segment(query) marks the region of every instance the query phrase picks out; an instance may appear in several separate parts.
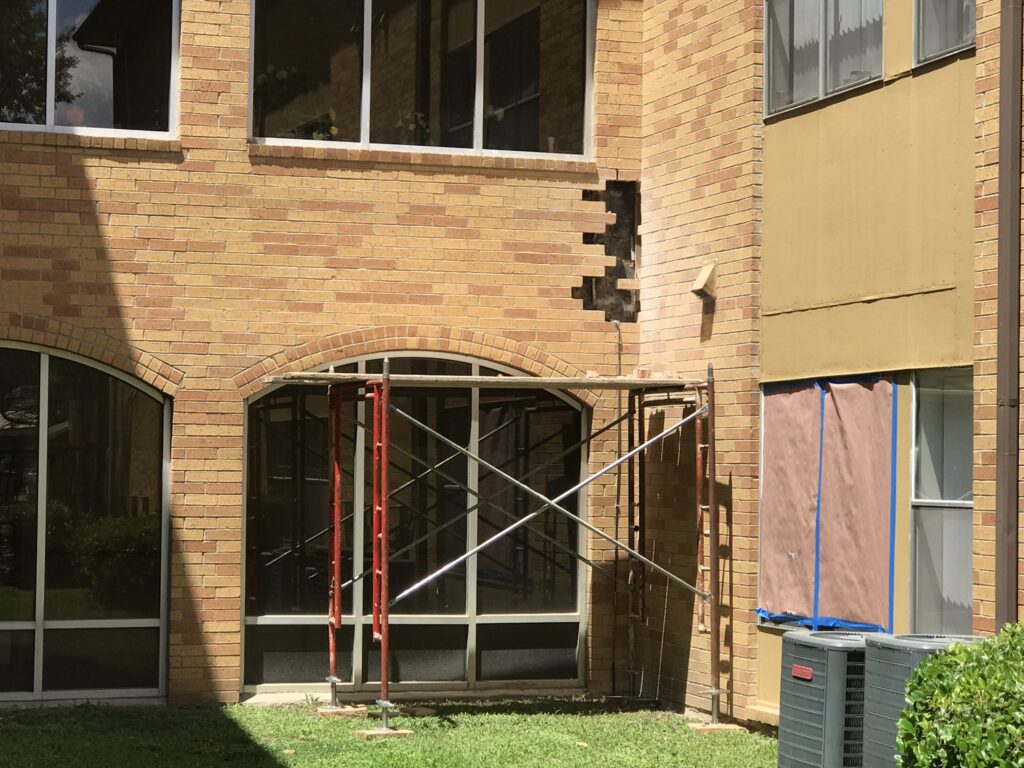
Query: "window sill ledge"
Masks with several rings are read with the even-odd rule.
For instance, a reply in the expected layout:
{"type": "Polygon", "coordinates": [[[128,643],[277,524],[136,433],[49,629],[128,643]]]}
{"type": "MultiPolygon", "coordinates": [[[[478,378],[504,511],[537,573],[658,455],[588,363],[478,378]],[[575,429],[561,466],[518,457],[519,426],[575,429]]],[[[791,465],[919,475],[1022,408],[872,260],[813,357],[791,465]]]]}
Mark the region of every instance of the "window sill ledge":
{"type": "Polygon", "coordinates": [[[171,154],[180,154],[182,150],[181,142],[177,139],[128,137],[74,134],[61,132],[39,131],[0,130],[0,143],[54,147],[62,147],[166,153],[171,154]]]}
{"type": "Polygon", "coordinates": [[[597,163],[587,160],[568,160],[563,158],[513,157],[457,153],[402,151],[362,148],[266,144],[249,143],[249,155],[252,161],[298,160],[365,166],[405,166],[419,169],[496,171],[500,172],[579,176],[595,176],[598,172],[597,163]]]}

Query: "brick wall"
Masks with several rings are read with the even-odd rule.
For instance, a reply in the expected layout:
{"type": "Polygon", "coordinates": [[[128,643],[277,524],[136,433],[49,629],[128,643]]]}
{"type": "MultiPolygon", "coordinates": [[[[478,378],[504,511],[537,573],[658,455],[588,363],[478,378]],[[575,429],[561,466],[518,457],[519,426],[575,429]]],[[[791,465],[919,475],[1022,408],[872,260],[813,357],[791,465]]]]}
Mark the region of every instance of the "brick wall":
{"type": "MultiPolygon", "coordinates": [[[[996,0],[977,0],[976,70],[977,84],[975,162],[975,238],[974,437],[974,540],[973,571],[974,631],[979,632],[995,632],[995,516],[997,317],[999,102],[1000,3],[996,0]]],[[[1018,606],[1024,606],[1024,549],[1017,563],[1020,572],[1018,606]]]]}
{"type": "MultiPolygon", "coordinates": [[[[236,699],[239,688],[244,398],[257,392],[266,373],[310,367],[356,354],[393,349],[452,351],[513,365],[534,373],[615,372],[620,337],[599,311],[584,311],[570,293],[586,275],[601,275],[610,262],[599,246],[583,245],[583,232],[602,231],[608,219],[600,202],[583,201],[583,190],[599,188],[602,179],[638,171],[639,72],[626,42],[639,42],[638,2],[601,3],[598,22],[597,133],[596,163],[493,159],[353,150],[250,147],[247,141],[249,3],[182,0],[180,140],[103,139],[14,132],[0,134],[0,336],[78,352],[139,375],[174,398],[170,658],[171,698],[236,699]]],[[[591,490],[592,518],[610,520],[612,495],[608,484],[591,490]]],[[[622,329],[622,365],[628,372],[636,365],[636,329],[622,329]]],[[[595,464],[612,458],[607,440],[591,452],[595,464]]],[[[594,416],[598,423],[611,412],[603,405],[594,416]]]]}
{"type": "MultiPolygon", "coordinates": [[[[721,536],[723,613],[722,632],[723,707],[741,718],[754,696],[756,640],[754,630],[757,561],[758,379],[758,325],[761,141],[761,3],[749,0],[681,5],[664,0],[646,0],[644,17],[642,214],[640,351],[642,365],[702,377],[708,362],[715,364],[717,388],[717,489],[721,536]],[[718,297],[714,304],[703,304],[688,291],[701,266],[717,261],[718,297]]],[[[646,695],[658,688],[675,702],[707,706],[706,691],[710,685],[708,635],[693,632],[698,623],[693,600],[670,604],[667,622],[662,614],[664,581],[652,577],[647,586],[648,619],[637,630],[639,662],[656,681],[644,681],[646,695]]],[[[649,535],[672,560],[682,578],[695,577],[696,526],[689,480],[692,476],[692,450],[667,448],[648,468],[650,482],[667,490],[648,500],[649,535]]],[[[652,415],[652,423],[672,414],[652,415]]]]}

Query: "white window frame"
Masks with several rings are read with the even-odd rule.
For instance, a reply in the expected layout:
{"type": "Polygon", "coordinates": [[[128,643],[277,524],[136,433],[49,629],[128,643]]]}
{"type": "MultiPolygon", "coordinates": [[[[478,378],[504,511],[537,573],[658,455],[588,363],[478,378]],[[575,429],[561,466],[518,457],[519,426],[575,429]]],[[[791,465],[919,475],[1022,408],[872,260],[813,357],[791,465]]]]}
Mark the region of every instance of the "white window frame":
{"type": "Polygon", "coordinates": [[[918,508],[960,509],[974,511],[974,500],[942,500],[918,498],[917,490],[918,426],[918,405],[919,401],[918,384],[918,376],[915,372],[910,378],[911,392],[911,431],[910,480],[911,490],[910,499],[909,615],[908,621],[912,634],[919,631],[916,625],[917,619],[917,596],[918,592],[917,575],[917,534],[918,508]]]}
{"type": "Polygon", "coordinates": [[[771,65],[771,36],[769,32],[770,6],[774,0],[765,0],[763,6],[764,54],[763,99],[763,117],[768,118],[778,116],[814,104],[819,103],[864,87],[883,81],[885,69],[884,22],[884,0],[883,1],[883,28],[882,49],[879,74],[829,91],[827,85],[828,50],[827,23],[828,0],[816,0],[819,4],[818,95],[779,108],[774,111],[770,110],[770,79],[768,71],[771,65]]]}
{"type": "Polygon", "coordinates": [[[82,136],[153,139],[171,139],[178,135],[179,122],[180,64],[179,48],[180,44],[180,0],[171,0],[172,8],[171,28],[172,32],[168,124],[168,131],[156,131],[76,126],[60,126],[55,123],[56,100],[55,85],[57,22],[57,0],[47,0],[47,70],[45,122],[40,124],[0,122],[0,131],[36,132],[82,136]]]}
{"type": "MultiPolygon", "coordinates": [[[[577,560],[576,611],[560,613],[526,613],[504,614],[479,613],[477,607],[477,557],[472,557],[466,563],[466,612],[459,614],[392,614],[391,625],[450,626],[467,626],[466,679],[459,681],[407,681],[390,683],[391,691],[491,691],[520,690],[525,686],[538,690],[582,690],[586,680],[589,572],[582,560],[577,560]],[[477,626],[484,624],[521,624],[526,623],[577,623],[577,675],[574,679],[477,680],[477,626]]],[[[288,626],[313,625],[327,628],[327,615],[294,614],[246,616],[246,569],[244,561],[240,608],[242,626],[240,692],[246,694],[297,692],[329,693],[329,684],[308,682],[245,684],[245,659],[246,627],[265,625],[288,626]]],[[[336,685],[340,693],[379,692],[380,682],[366,680],[362,664],[364,653],[364,627],[370,626],[372,617],[363,610],[363,589],[354,589],[350,613],[344,614],[340,625],[354,628],[352,651],[352,680],[336,685]]],[[[514,369],[494,362],[456,354],[422,350],[387,352],[389,358],[439,359],[471,364],[471,375],[479,375],[481,366],[509,374],[522,374],[514,369]]],[[[353,487],[353,574],[364,570],[363,553],[364,482],[355,481],[353,487]]],[[[471,388],[471,409],[470,450],[474,452],[479,434],[479,409],[480,387],[471,388]]],[[[565,392],[550,391],[581,413],[581,441],[589,436],[589,410],[565,392]]],[[[320,366],[316,370],[355,363],[359,373],[366,373],[366,362],[381,359],[386,355],[375,353],[348,358],[320,366]]],[[[365,430],[356,431],[354,470],[356,475],[362,476],[365,451],[365,430]]],[[[243,441],[248,446],[249,406],[283,386],[274,384],[247,399],[243,441]]],[[[474,510],[467,517],[467,549],[477,545],[479,510],[474,510]]],[[[587,477],[589,449],[585,443],[580,449],[580,481],[587,477]]],[[[467,485],[476,491],[479,471],[478,464],[469,460],[467,485]]],[[[579,517],[588,519],[587,488],[579,492],[579,517]]],[[[586,555],[588,537],[581,527],[577,537],[578,554],[586,555]]],[[[365,402],[357,404],[359,421],[366,422],[365,402]]],[[[245,558],[247,529],[243,526],[241,550],[245,558]]],[[[248,482],[248,450],[244,450],[244,476],[248,482]]],[[[248,519],[246,508],[248,495],[243,493],[243,521],[248,519]]]]}
{"type": "Polygon", "coordinates": [[[975,28],[975,35],[970,42],[955,46],[927,57],[921,57],[921,23],[922,19],[921,8],[922,0],[913,0],[913,60],[915,68],[928,65],[940,60],[956,56],[964,52],[975,49],[976,45],[977,32],[975,28]]]}
{"type": "Polygon", "coordinates": [[[32,352],[40,355],[40,367],[37,517],[35,589],[35,615],[32,621],[0,621],[0,631],[30,630],[34,632],[33,687],[32,692],[0,692],[0,702],[109,700],[114,699],[150,699],[166,697],[168,654],[168,613],[170,474],[170,448],[172,401],[150,386],[122,372],[82,356],[28,343],[0,341],[0,349],[14,349],[32,352]],[[163,409],[162,430],[160,540],[160,578],[159,617],[146,619],[45,620],[46,530],[48,444],[48,430],[44,428],[48,420],[49,390],[49,366],[51,358],[62,358],[97,370],[111,377],[128,384],[160,403],[163,409]],[[43,690],[44,633],[48,630],[73,629],[124,629],[129,628],[159,628],[157,688],[43,690]]]}
{"type": "Polygon", "coordinates": [[[590,160],[593,156],[594,112],[594,62],[597,0],[586,0],[585,73],[583,128],[583,150],[581,154],[516,151],[487,149],[483,147],[485,8],[487,0],[476,0],[476,81],[474,107],[473,147],[456,147],[375,143],[370,140],[370,121],[372,38],[372,0],[363,0],[363,49],[360,118],[360,138],[358,142],[309,140],[285,138],[259,137],[254,135],[255,30],[256,16],[255,0],[250,1],[250,29],[248,99],[248,134],[251,143],[272,146],[290,146],[389,151],[401,153],[457,155],[488,157],[516,157],[573,161],[590,160]]]}

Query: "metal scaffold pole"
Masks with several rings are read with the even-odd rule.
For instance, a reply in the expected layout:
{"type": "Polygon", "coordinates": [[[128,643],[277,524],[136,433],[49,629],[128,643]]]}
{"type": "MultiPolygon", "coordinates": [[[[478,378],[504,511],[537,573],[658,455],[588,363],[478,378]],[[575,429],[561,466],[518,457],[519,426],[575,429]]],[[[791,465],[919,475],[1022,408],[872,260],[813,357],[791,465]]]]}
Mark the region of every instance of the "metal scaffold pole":
{"type": "Polygon", "coordinates": [[[715,412],[715,390],[713,366],[709,363],[707,386],[707,471],[708,479],[707,502],[709,514],[710,537],[709,608],[710,612],[711,694],[711,710],[712,724],[717,726],[719,719],[721,690],[720,689],[720,606],[719,517],[716,501],[715,412]]]}

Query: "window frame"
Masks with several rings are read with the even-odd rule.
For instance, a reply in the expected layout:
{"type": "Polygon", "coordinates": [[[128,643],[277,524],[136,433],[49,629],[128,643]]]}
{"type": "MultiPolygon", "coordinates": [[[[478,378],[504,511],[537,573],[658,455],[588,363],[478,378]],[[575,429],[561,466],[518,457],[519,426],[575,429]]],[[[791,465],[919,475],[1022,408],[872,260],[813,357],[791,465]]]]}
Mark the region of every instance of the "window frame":
{"type": "Polygon", "coordinates": [[[776,0],[764,0],[763,8],[762,29],[764,30],[762,96],[763,115],[765,119],[779,116],[812,104],[822,103],[852,91],[884,81],[885,77],[884,12],[884,1],[882,5],[883,34],[881,44],[880,70],[878,75],[846,85],[830,91],[827,86],[829,59],[828,28],[828,4],[834,0],[816,0],[819,4],[819,40],[817,80],[818,84],[817,95],[787,105],[774,110],[770,109],[770,79],[768,71],[772,60],[772,37],[769,33],[770,5],[776,0]]]}
{"type": "MultiPolygon", "coordinates": [[[[912,11],[913,59],[913,68],[923,67],[944,59],[954,57],[976,48],[977,30],[975,25],[975,34],[969,43],[961,44],[947,49],[928,57],[921,57],[921,30],[920,25],[922,20],[921,5],[924,0],[914,0],[912,11]]],[[[975,14],[977,5],[976,0],[972,0],[975,4],[975,14]]]]}
{"type": "MultiPolygon", "coordinates": [[[[919,449],[918,434],[918,416],[920,403],[919,392],[919,371],[915,371],[910,379],[911,395],[910,449],[909,466],[910,471],[909,569],[908,621],[911,633],[916,633],[922,631],[917,627],[918,617],[918,555],[918,538],[917,533],[919,509],[962,510],[972,515],[972,531],[973,521],[974,500],[959,500],[925,499],[918,497],[917,461],[919,449]]],[[[948,371],[959,370],[972,370],[970,366],[954,366],[954,367],[935,369],[921,369],[922,371],[935,370],[948,371]]],[[[970,556],[973,561],[973,538],[970,543],[970,556]]],[[[974,391],[972,374],[972,398],[974,391]]],[[[971,589],[973,595],[973,583],[971,589]]]]}
{"type": "Polygon", "coordinates": [[[0,348],[28,351],[39,355],[40,369],[39,424],[47,424],[49,399],[49,365],[51,358],[61,358],[91,368],[131,386],[160,404],[162,409],[161,459],[160,562],[159,618],[64,620],[45,619],[46,534],[48,441],[48,429],[39,429],[39,460],[36,522],[37,526],[34,607],[34,618],[29,621],[0,621],[0,631],[29,630],[34,631],[33,674],[33,690],[22,692],[0,692],[0,703],[36,701],[48,702],[121,699],[163,699],[167,690],[168,656],[170,527],[171,474],[170,469],[172,400],[144,382],[94,360],[76,354],[29,343],[0,340],[0,348]],[[158,628],[158,683],[156,688],[109,688],[66,690],[44,690],[43,684],[44,636],[49,631],[84,629],[128,629],[133,628],[158,628]]]}
{"type": "MultiPolygon", "coordinates": [[[[390,683],[392,691],[501,691],[521,688],[525,684],[544,690],[582,690],[586,682],[586,646],[589,624],[588,591],[589,581],[588,566],[576,558],[576,610],[572,612],[544,613],[486,613],[479,611],[477,592],[477,557],[466,561],[466,605],[464,613],[434,614],[392,614],[391,625],[467,626],[466,677],[460,681],[407,681],[390,683]],[[577,676],[571,679],[479,680],[477,674],[476,628],[480,625],[529,624],[577,624],[577,676]]],[[[241,626],[240,658],[242,666],[239,691],[247,694],[304,691],[327,693],[331,689],[326,682],[247,683],[245,673],[247,627],[264,625],[316,625],[326,629],[326,595],[324,614],[246,615],[246,583],[247,527],[242,525],[242,588],[239,603],[241,626]]],[[[355,627],[352,648],[352,679],[337,685],[339,693],[379,692],[380,683],[368,679],[362,663],[366,652],[363,628],[370,625],[371,617],[364,605],[362,588],[353,591],[351,611],[342,617],[342,625],[355,627]]],[[[484,359],[451,353],[418,350],[387,352],[389,358],[437,359],[471,364],[471,375],[477,375],[485,368],[509,374],[523,373],[505,365],[484,359]]],[[[353,522],[353,573],[359,573],[365,568],[363,511],[353,522]]],[[[582,403],[565,392],[544,390],[580,412],[581,441],[589,436],[591,411],[582,403]]],[[[470,391],[470,447],[476,445],[480,430],[480,387],[472,387],[470,391]]],[[[334,366],[356,363],[358,373],[366,373],[366,362],[382,359],[386,354],[372,353],[352,357],[319,366],[312,370],[325,371],[334,366]]],[[[248,414],[250,405],[286,385],[275,384],[246,399],[242,444],[248,447],[250,424],[248,414]]],[[[356,430],[354,472],[365,477],[365,430],[356,430]]],[[[473,510],[467,518],[467,548],[477,542],[479,510],[473,510]]],[[[365,510],[365,482],[354,484],[353,508],[365,510]]],[[[580,446],[579,480],[588,477],[589,445],[580,446]]],[[[588,491],[585,487],[579,491],[577,515],[588,520],[588,491]]],[[[476,490],[479,486],[479,464],[469,461],[467,485],[476,490]]],[[[589,535],[581,528],[577,535],[578,553],[585,555],[589,535]]],[[[248,480],[250,471],[248,450],[243,450],[243,476],[248,480]]],[[[368,414],[364,401],[357,404],[358,418],[365,423],[368,414]]],[[[248,494],[243,494],[243,520],[248,519],[248,494]]],[[[369,653],[376,653],[377,649],[371,645],[369,653]]]]}
{"type": "Polygon", "coordinates": [[[39,124],[0,122],[0,131],[31,132],[83,136],[148,139],[172,139],[177,137],[179,129],[180,99],[180,12],[181,0],[171,0],[171,52],[169,94],[168,130],[164,131],[73,126],[60,126],[55,123],[56,107],[55,77],[56,73],[57,0],[47,0],[47,71],[45,121],[39,124]]]}
{"type": "Polygon", "coordinates": [[[382,151],[409,154],[430,154],[487,157],[515,157],[575,161],[587,161],[593,159],[594,139],[594,89],[597,0],[582,0],[585,4],[584,93],[583,112],[583,149],[581,154],[499,150],[484,148],[484,41],[486,29],[485,0],[476,0],[475,67],[475,81],[473,125],[473,146],[468,148],[406,144],[373,143],[370,139],[372,32],[372,0],[363,0],[362,76],[360,110],[360,138],[358,142],[264,137],[254,136],[254,101],[252,97],[255,74],[256,9],[254,0],[250,0],[249,66],[247,134],[251,144],[271,146],[309,147],[382,151]]]}

